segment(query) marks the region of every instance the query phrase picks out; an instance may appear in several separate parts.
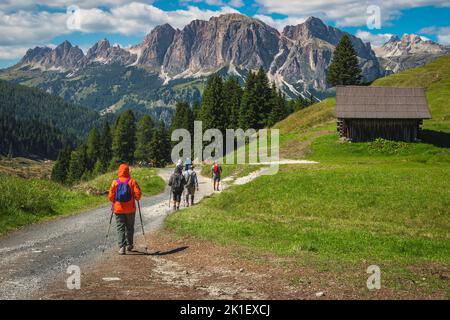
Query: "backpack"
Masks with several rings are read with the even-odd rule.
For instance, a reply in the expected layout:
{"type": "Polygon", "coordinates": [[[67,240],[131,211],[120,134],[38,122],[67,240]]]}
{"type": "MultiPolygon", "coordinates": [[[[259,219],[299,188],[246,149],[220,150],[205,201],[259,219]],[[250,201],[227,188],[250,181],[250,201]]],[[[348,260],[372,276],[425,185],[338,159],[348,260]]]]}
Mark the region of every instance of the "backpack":
{"type": "Polygon", "coordinates": [[[171,183],[172,189],[177,191],[181,190],[183,186],[182,185],[182,175],[174,173],[172,177],[172,185],[171,183]]]}
{"type": "Polygon", "coordinates": [[[214,164],[213,169],[213,173],[216,175],[220,174],[220,168],[218,164],[214,164]]]}
{"type": "Polygon", "coordinates": [[[189,172],[188,175],[186,183],[186,187],[188,187],[189,188],[194,186],[195,182],[195,173],[193,170],[190,174],[189,172]]]}
{"type": "Polygon", "coordinates": [[[121,182],[119,178],[116,179],[116,180],[118,184],[116,190],[115,201],[122,202],[122,203],[130,201],[132,198],[132,193],[131,189],[129,185],[130,178],[127,178],[125,182],[121,182]]]}

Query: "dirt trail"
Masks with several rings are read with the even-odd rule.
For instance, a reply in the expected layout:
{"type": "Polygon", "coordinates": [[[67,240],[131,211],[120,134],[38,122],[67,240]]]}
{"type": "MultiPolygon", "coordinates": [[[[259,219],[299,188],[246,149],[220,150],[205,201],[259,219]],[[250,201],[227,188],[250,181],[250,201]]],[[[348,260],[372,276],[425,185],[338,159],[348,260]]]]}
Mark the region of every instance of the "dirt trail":
{"type": "MultiPolygon", "coordinates": [[[[291,275],[283,268],[279,268],[277,260],[274,264],[258,264],[238,256],[232,249],[219,247],[207,242],[189,238],[181,238],[158,231],[147,237],[147,246],[152,249],[148,255],[141,252],[120,256],[112,249],[102,259],[86,265],[82,268],[82,284],[80,290],[67,290],[65,277],[60,277],[46,292],[42,299],[256,299],[293,299],[314,298],[316,293],[320,288],[310,284],[300,286],[291,284],[291,275]]],[[[241,178],[228,177],[224,182],[224,189],[233,184],[248,183],[263,173],[263,169],[241,178]]],[[[214,193],[210,179],[200,176],[200,199],[214,193]]],[[[142,236],[138,241],[142,242],[142,236]]]]}
{"type": "MultiPolygon", "coordinates": [[[[0,286],[0,299],[16,299],[39,298],[47,286],[57,278],[65,275],[68,265],[77,265],[81,267],[91,264],[103,259],[101,255],[110,214],[110,205],[103,207],[67,217],[62,217],[49,221],[35,224],[4,236],[0,238],[0,286]]],[[[141,206],[145,230],[149,233],[159,228],[171,210],[168,205],[169,191],[167,187],[165,192],[158,195],[142,199],[141,206]]],[[[214,191],[208,179],[202,178],[200,182],[200,191],[197,195],[198,200],[214,191]]],[[[111,229],[110,240],[106,246],[112,250],[116,251],[116,235],[113,224],[111,229]]],[[[158,172],[166,181],[173,169],[162,169],[158,172]]],[[[136,235],[140,232],[139,219],[136,223],[136,235]]],[[[138,236],[138,247],[140,239],[138,236]]]]}

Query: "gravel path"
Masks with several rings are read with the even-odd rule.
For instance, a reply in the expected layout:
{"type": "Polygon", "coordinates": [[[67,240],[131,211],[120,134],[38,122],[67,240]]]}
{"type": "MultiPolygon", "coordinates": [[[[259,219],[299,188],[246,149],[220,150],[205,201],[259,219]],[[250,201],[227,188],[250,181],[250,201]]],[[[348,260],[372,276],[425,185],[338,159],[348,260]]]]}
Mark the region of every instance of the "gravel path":
{"type": "MultiPolygon", "coordinates": [[[[23,299],[34,297],[54,279],[66,273],[67,267],[71,265],[81,266],[86,263],[93,263],[101,257],[101,253],[109,220],[110,206],[104,207],[71,216],[59,218],[46,222],[35,224],[0,238],[0,299],[23,299]]],[[[169,190],[167,187],[164,192],[158,195],[142,199],[141,206],[145,229],[148,233],[160,227],[166,216],[172,211],[168,205],[169,190]]],[[[200,191],[197,195],[196,201],[214,192],[210,180],[199,175],[200,191]]],[[[111,228],[110,238],[107,245],[108,250],[116,250],[116,241],[115,222],[111,228]]],[[[140,224],[137,216],[136,219],[137,250],[139,249],[140,235],[140,224]]],[[[160,176],[167,181],[172,169],[160,169],[160,176]]]]}

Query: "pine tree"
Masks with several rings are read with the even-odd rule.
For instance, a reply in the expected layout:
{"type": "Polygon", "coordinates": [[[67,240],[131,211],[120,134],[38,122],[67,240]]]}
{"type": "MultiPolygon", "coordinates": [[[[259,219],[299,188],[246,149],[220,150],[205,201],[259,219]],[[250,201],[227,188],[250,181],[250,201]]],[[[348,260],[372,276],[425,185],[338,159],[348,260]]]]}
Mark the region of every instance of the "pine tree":
{"type": "Polygon", "coordinates": [[[58,155],[58,157],[52,169],[51,175],[51,179],[54,181],[61,183],[65,183],[66,182],[69,169],[69,167],[71,156],[72,151],[70,147],[66,147],[66,148],[60,151],[58,155]]]}
{"type": "Polygon", "coordinates": [[[346,33],[341,39],[336,48],[334,52],[332,61],[327,71],[327,81],[330,85],[334,86],[341,85],[356,85],[360,84],[361,74],[361,69],[360,69],[356,53],[353,46],[350,38],[346,33]]]}
{"type": "Polygon", "coordinates": [[[170,130],[171,132],[176,129],[185,129],[189,131],[192,137],[194,129],[194,115],[188,103],[184,102],[177,102],[176,106],[176,110],[174,115],[172,119],[171,126],[170,130]]]}
{"type": "Polygon", "coordinates": [[[136,149],[134,153],[134,157],[136,161],[144,161],[148,162],[150,160],[151,148],[152,136],[153,138],[154,124],[152,118],[148,115],[144,115],[137,124],[136,131],[136,149]]]}
{"type": "Polygon", "coordinates": [[[239,127],[244,130],[251,128],[257,128],[258,122],[257,114],[258,110],[257,106],[258,100],[256,96],[256,92],[255,88],[256,82],[256,77],[254,73],[250,71],[246,78],[245,85],[241,102],[240,110],[239,115],[239,127]]]}
{"type": "Polygon", "coordinates": [[[231,128],[235,129],[239,127],[239,118],[240,108],[243,92],[243,91],[236,77],[231,77],[224,83],[223,90],[223,95],[226,99],[225,106],[228,122],[227,120],[227,128],[231,128]]]}
{"type": "Polygon", "coordinates": [[[115,168],[119,164],[124,162],[127,163],[133,163],[134,158],[136,125],[135,124],[135,116],[131,110],[128,110],[121,114],[116,123],[112,137],[112,155],[113,153],[111,164],[110,163],[111,168],[115,168]]]}
{"type": "Polygon", "coordinates": [[[287,116],[287,109],[286,100],[283,94],[273,85],[272,90],[272,97],[271,102],[273,107],[269,116],[267,126],[271,127],[275,124],[283,119],[287,116]]]}
{"type": "Polygon", "coordinates": [[[195,122],[196,121],[200,121],[201,119],[201,107],[200,103],[196,102],[193,105],[192,110],[195,122]]]}
{"type": "Polygon", "coordinates": [[[223,132],[225,131],[227,122],[227,117],[224,111],[223,83],[222,78],[216,74],[209,77],[205,88],[203,93],[203,97],[201,107],[201,118],[203,122],[203,129],[206,130],[212,128],[221,130],[223,132]]]}
{"type": "Polygon", "coordinates": [[[104,165],[100,159],[98,159],[95,164],[92,172],[92,176],[98,176],[104,173],[104,165]]]}
{"type": "Polygon", "coordinates": [[[71,152],[71,155],[69,163],[69,168],[67,177],[67,181],[69,184],[73,184],[79,181],[83,178],[84,174],[87,170],[86,171],[87,154],[85,145],[82,145],[75,150],[71,152]]]}
{"type": "Polygon", "coordinates": [[[258,124],[257,128],[261,128],[265,127],[268,123],[268,119],[270,114],[273,107],[272,100],[272,93],[269,81],[263,67],[260,67],[256,75],[255,85],[256,105],[255,107],[257,111],[258,120],[258,124]]]}
{"type": "Polygon", "coordinates": [[[109,163],[110,163],[112,155],[112,135],[111,128],[107,120],[104,124],[101,134],[100,139],[101,144],[100,149],[100,153],[101,169],[102,167],[101,173],[105,173],[107,171],[109,163]]]}
{"type": "Polygon", "coordinates": [[[100,157],[101,151],[101,145],[100,136],[99,132],[97,128],[92,128],[89,133],[86,144],[87,160],[87,168],[85,168],[89,171],[92,171],[94,167],[95,164],[100,157]]]}
{"type": "Polygon", "coordinates": [[[154,131],[151,143],[150,159],[154,166],[159,167],[163,167],[170,161],[171,145],[168,132],[165,126],[164,122],[161,121],[158,127],[154,131]]]}

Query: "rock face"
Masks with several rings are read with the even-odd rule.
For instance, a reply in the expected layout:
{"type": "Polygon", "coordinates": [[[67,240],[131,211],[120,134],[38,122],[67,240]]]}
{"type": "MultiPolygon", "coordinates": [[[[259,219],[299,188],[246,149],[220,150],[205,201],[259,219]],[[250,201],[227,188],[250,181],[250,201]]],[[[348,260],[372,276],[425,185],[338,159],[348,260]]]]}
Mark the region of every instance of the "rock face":
{"type": "Polygon", "coordinates": [[[426,64],[438,57],[450,53],[449,49],[439,44],[429,40],[426,40],[417,35],[411,34],[404,34],[401,39],[395,36],[382,46],[374,49],[375,53],[382,63],[383,68],[389,72],[398,72],[410,68],[412,68],[426,64]]]}
{"type": "Polygon", "coordinates": [[[145,38],[143,43],[137,46],[132,47],[130,51],[138,54],[137,64],[144,65],[156,68],[160,68],[162,66],[167,50],[172,43],[174,36],[177,31],[168,24],[164,24],[163,26],[158,26],[149,33],[145,38]]]}
{"type": "Polygon", "coordinates": [[[73,47],[70,42],[65,41],[59,45],[55,48],[47,53],[42,58],[38,63],[43,67],[47,69],[56,69],[63,70],[76,68],[80,63],[84,57],[83,51],[79,48],[77,46],[73,47]]]}
{"type": "Polygon", "coordinates": [[[278,31],[258,20],[237,14],[230,14],[212,18],[208,21],[194,20],[182,30],[177,30],[173,42],[169,48],[163,63],[164,70],[170,75],[176,75],[182,73],[189,75],[211,72],[230,64],[237,66],[243,69],[255,69],[262,65],[267,70],[270,64],[278,50],[279,35],[278,31]]]}
{"type": "MultiPolygon", "coordinates": [[[[166,82],[174,79],[205,76],[225,67],[237,74],[237,70],[245,71],[254,70],[262,66],[267,70],[270,78],[280,87],[295,95],[310,89],[318,91],[327,89],[325,78],[327,67],[331,61],[333,50],[344,33],[338,29],[325,25],[320,19],[310,18],[303,24],[286,27],[282,33],[259,20],[236,14],[228,14],[213,18],[208,21],[194,20],[181,30],[176,30],[167,24],[156,27],[147,35],[142,43],[125,50],[117,46],[111,46],[108,40],[104,39],[98,42],[84,55],[78,47],[74,47],[67,41],[52,50],[48,48],[37,48],[30,50],[22,60],[22,64],[48,69],[52,68],[60,70],[81,69],[92,64],[120,64],[124,66],[145,66],[159,73],[166,82]]],[[[378,61],[369,44],[365,44],[358,37],[350,36],[360,61],[364,79],[370,81],[379,76],[379,69],[378,61]]]]}
{"type": "MultiPolygon", "coordinates": [[[[26,84],[35,82],[40,88],[76,103],[104,112],[115,112],[129,108],[146,112],[165,120],[170,118],[170,108],[179,100],[199,102],[202,88],[208,75],[215,72],[237,75],[242,80],[249,71],[264,67],[270,79],[290,97],[302,95],[306,97],[312,92],[316,98],[332,94],[326,80],[326,71],[331,61],[336,46],[345,33],[339,29],[326,25],[319,19],[311,17],[301,24],[294,26],[287,26],[280,32],[259,20],[236,14],[226,14],[206,21],[194,20],[180,30],[165,24],[154,28],[140,44],[127,48],[122,48],[104,39],[94,44],[84,55],[82,50],[66,41],[55,48],[38,47],[29,50],[19,63],[8,70],[7,78],[26,84]]],[[[385,73],[384,67],[390,70],[397,71],[423,64],[440,55],[450,53],[449,49],[414,35],[405,35],[401,39],[394,37],[377,51],[378,59],[369,43],[349,34],[358,57],[364,81],[371,81],[385,73]]]]}
{"type": "MultiPolygon", "coordinates": [[[[326,71],[331,61],[333,52],[337,44],[345,33],[338,29],[326,25],[319,19],[311,17],[302,24],[295,26],[286,26],[282,32],[279,51],[272,64],[269,73],[278,86],[284,85],[299,85],[300,92],[310,90],[308,89],[324,90],[328,87],[326,81],[326,71]]],[[[369,44],[354,36],[350,35],[351,40],[358,57],[362,71],[364,81],[371,81],[379,77],[380,69],[377,59],[369,44]]]]}

